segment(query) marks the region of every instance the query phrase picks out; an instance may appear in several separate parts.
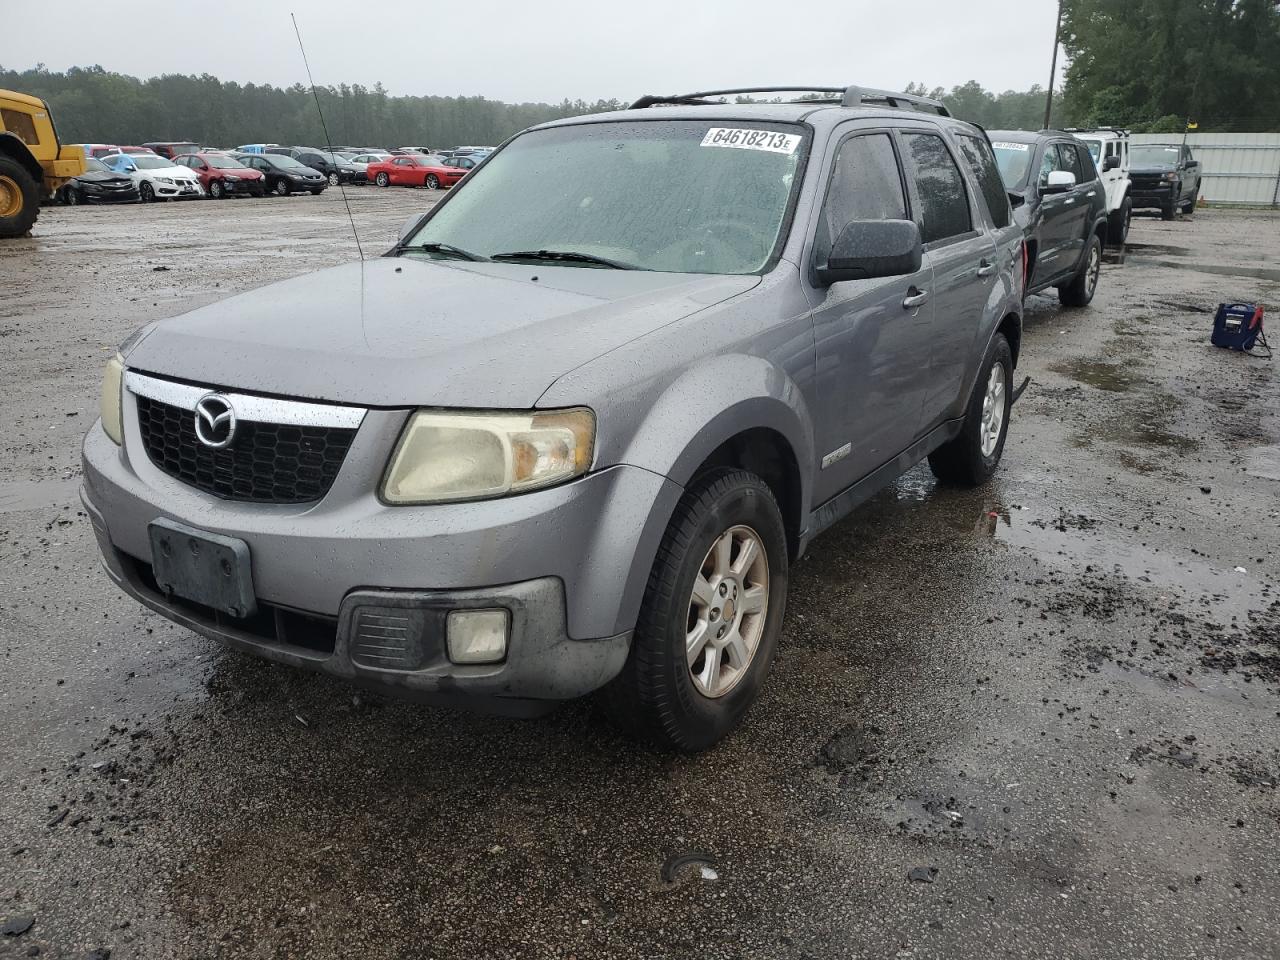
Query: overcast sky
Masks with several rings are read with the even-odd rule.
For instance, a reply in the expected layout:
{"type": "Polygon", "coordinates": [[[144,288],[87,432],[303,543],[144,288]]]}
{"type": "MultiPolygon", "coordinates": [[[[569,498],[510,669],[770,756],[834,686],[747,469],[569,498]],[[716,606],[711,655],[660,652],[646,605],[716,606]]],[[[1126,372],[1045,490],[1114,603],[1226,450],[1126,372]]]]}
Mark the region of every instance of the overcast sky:
{"type": "Polygon", "coordinates": [[[57,0],[0,0],[0,66],[21,70],[43,62],[51,71],[94,64],[142,78],[163,73],[210,73],[222,79],[286,86],[306,78],[288,13],[296,12],[317,84],[382,82],[392,94],[478,95],[505,101],[589,100],[773,83],[860,84],[898,89],[913,80],[948,87],[973,79],[996,92],[1046,83],[1057,0],[846,0],[837,3],[808,0],[648,0],[622,3],[615,0],[243,0],[203,3],[192,0],[57,0]]]}

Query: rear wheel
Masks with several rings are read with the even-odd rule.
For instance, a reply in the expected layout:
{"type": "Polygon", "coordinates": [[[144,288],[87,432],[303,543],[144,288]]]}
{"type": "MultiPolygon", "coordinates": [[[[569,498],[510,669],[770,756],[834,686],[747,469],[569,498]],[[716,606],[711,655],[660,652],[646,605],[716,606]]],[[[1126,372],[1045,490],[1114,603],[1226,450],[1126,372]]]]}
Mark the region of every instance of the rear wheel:
{"type": "Polygon", "coordinates": [[[1090,237],[1083,261],[1077,274],[1070,282],[1058,288],[1060,303],[1070,307],[1084,307],[1090,303],[1095,293],[1100,275],[1102,259],[1102,246],[1100,238],[1095,234],[1090,237]]]}
{"type": "Polygon", "coordinates": [[[1121,246],[1126,242],[1131,223],[1132,213],[1132,199],[1126,196],[1119,208],[1111,213],[1108,220],[1108,242],[1114,246],[1121,246]]]}
{"type": "Polygon", "coordinates": [[[976,486],[990,478],[998,465],[1006,439],[1012,404],[1012,384],[1013,366],[1010,346],[1003,334],[997,334],[988,349],[972,394],[961,429],[957,436],[930,454],[929,462],[932,472],[941,481],[961,486],[976,486]]]}
{"type": "Polygon", "coordinates": [[[603,704],[618,725],[634,735],[669,749],[692,752],[708,749],[736,727],[758,695],[770,671],[783,618],[788,576],[787,542],[782,517],[769,486],[749,471],[725,468],[708,473],[691,484],[680,501],[665,534],[649,576],[632,645],[624,668],[602,693],[603,704]]]}
{"type": "Polygon", "coordinates": [[[38,183],[18,162],[8,157],[0,156],[0,237],[18,237],[27,233],[38,218],[40,196],[38,183]]]}
{"type": "Polygon", "coordinates": [[[385,187],[389,186],[389,175],[385,172],[380,172],[376,175],[375,182],[380,187],[385,187]]]}

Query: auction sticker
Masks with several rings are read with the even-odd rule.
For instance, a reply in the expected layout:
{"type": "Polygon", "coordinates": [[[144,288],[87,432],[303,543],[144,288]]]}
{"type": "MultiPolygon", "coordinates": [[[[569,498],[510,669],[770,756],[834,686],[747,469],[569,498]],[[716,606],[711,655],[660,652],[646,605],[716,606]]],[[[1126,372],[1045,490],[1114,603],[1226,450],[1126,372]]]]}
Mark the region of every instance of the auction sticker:
{"type": "Polygon", "coordinates": [[[992,142],[993,149],[1000,149],[1017,151],[1022,152],[1026,152],[1030,150],[1031,144],[1014,142],[992,142]]]}
{"type": "Polygon", "coordinates": [[[768,130],[757,130],[741,128],[710,128],[700,144],[704,147],[721,147],[767,151],[790,155],[795,152],[802,139],[802,135],[784,133],[768,130]]]}

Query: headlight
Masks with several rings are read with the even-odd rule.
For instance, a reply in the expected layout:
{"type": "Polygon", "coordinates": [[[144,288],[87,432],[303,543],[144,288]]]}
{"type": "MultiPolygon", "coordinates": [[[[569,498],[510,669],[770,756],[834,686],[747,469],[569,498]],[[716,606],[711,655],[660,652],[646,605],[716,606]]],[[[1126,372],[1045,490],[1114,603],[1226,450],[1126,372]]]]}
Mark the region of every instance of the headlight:
{"type": "Polygon", "coordinates": [[[1162,175],[1162,179],[1166,181],[1177,181],[1177,176],[1176,172],[1168,172],[1162,175]]]}
{"type": "Polygon", "coordinates": [[[123,431],[122,426],[122,400],[121,395],[124,367],[122,357],[118,354],[107,363],[102,386],[100,408],[102,426],[107,435],[118,445],[122,444],[123,431]]]}
{"type": "Polygon", "coordinates": [[[175,181],[171,178],[167,177],[157,177],[156,179],[161,182],[170,184],[174,184],[175,181]]]}
{"type": "Polygon", "coordinates": [[[587,408],[513,414],[432,411],[424,410],[413,414],[393,456],[383,484],[382,499],[391,504],[427,503],[492,498],[558,485],[584,473],[590,468],[594,443],[595,415],[587,408]]]}
{"type": "Polygon", "coordinates": [[[240,177],[232,175],[227,175],[224,179],[228,182],[239,182],[240,177]]]}

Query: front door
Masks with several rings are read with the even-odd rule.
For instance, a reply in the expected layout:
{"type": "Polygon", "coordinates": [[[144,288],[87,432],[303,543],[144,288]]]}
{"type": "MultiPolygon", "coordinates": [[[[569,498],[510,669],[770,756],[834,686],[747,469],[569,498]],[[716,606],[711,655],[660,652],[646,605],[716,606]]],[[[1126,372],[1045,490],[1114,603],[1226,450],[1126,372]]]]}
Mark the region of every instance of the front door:
{"type": "MultiPolygon", "coordinates": [[[[907,276],[847,281],[812,289],[818,406],[815,422],[818,468],[814,486],[814,503],[822,503],[892,459],[916,439],[927,382],[931,332],[933,271],[926,262],[917,273],[907,276]]],[[[837,149],[813,240],[813,264],[825,264],[832,243],[848,223],[859,220],[912,219],[896,147],[889,131],[875,130],[847,135],[837,149]]]]}

